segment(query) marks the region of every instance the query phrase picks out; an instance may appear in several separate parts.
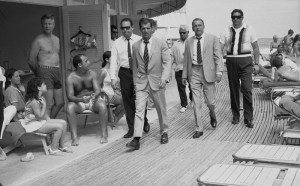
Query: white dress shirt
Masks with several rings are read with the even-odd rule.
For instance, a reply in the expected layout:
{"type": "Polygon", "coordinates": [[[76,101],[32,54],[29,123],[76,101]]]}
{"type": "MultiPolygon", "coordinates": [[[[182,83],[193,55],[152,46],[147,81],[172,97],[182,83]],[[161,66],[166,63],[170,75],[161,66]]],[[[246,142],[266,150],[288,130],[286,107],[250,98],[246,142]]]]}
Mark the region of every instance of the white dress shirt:
{"type": "MultiPolygon", "coordinates": [[[[198,40],[195,35],[194,37],[193,35],[194,39],[194,48],[193,59],[192,63],[195,65],[199,65],[197,61],[197,44],[198,40]]],[[[200,40],[201,54],[202,60],[202,64],[203,62],[203,46],[205,38],[205,34],[204,32],[201,36],[202,38],[200,40]]]]}
{"type": "MultiPolygon", "coordinates": [[[[112,47],[111,52],[110,67],[110,71],[111,79],[117,79],[117,75],[116,74],[120,67],[127,68],[129,69],[128,49],[128,41],[124,36],[120,36],[115,42],[112,47]]],[[[131,53],[132,51],[132,45],[141,38],[140,36],[133,34],[132,35],[130,38],[130,39],[131,53]]]]}

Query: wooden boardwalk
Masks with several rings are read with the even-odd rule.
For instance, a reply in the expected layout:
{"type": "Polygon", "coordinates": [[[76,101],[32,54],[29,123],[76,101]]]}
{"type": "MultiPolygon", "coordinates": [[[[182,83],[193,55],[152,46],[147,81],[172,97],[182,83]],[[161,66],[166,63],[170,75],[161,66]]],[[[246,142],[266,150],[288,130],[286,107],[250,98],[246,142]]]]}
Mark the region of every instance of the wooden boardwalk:
{"type": "MultiPolygon", "coordinates": [[[[255,125],[253,129],[246,128],[243,122],[242,111],[240,124],[236,125],[231,124],[232,115],[231,114],[227,77],[223,77],[222,83],[217,84],[217,101],[216,110],[218,122],[217,128],[214,131],[209,124],[209,118],[208,109],[204,106],[203,112],[205,126],[204,135],[198,139],[191,139],[195,129],[194,122],[194,116],[191,107],[183,114],[179,113],[179,104],[168,111],[168,120],[170,125],[169,140],[169,144],[161,145],[160,142],[159,129],[157,120],[151,124],[151,131],[142,138],[141,143],[141,149],[137,151],[128,151],[125,145],[131,139],[120,139],[75,161],[28,182],[27,185],[131,185],[197,185],[196,178],[210,166],[216,163],[227,163],[232,164],[232,155],[239,148],[246,143],[261,144],[286,144],[279,136],[279,132],[282,130],[286,120],[274,121],[274,107],[264,91],[258,88],[253,89],[254,109],[254,123],[255,125]]],[[[299,140],[291,139],[287,142],[299,144],[299,140]]]]}

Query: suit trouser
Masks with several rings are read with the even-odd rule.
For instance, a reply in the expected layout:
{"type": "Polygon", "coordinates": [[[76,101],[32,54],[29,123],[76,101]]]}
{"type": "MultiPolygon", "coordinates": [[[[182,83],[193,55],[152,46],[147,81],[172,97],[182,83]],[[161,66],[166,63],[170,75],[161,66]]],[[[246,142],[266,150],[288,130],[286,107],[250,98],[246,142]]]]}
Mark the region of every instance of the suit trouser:
{"type": "Polygon", "coordinates": [[[210,111],[210,116],[215,118],[216,120],[215,111],[215,99],[216,89],[215,84],[214,82],[210,83],[206,81],[204,75],[203,70],[203,66],[197,65],[193,65],[192,68],[192,74],[190,82],[193,96],[194,109],[194,113],[196,125],[196,131],[203,131],[203,124],[202,113],[203,111],[201,110],[202,104],[202,92],[203,90],[203,94],[204,100],[208,107],[210,111]]]}
{"type": "MultiPolygon", "coordinates": [[[[120,79],[120,83],[122,98],[125,111],[126,115],[126,120],[128,125],[129,131],[133,131],[134,129],[134,125],[135,109],[135,96],[134,92],[133,75],[131,70],[129,69],[123,68],[121,67],[118,75],[120,79]]],[[[144,119],[145,123],[148,123],[147,116],[146,118],[147,113],[147,109],[144,113],[144,119]]]]}
{"type": "MultiPolygon", "coordinates": [[[[187,99],[186,91],[186,87],[182,82],[182,70],[175,72],[175,77],[177,84],[177,86],[181,102],[181,106],[183,107],[187,107],[188,102],[187,99]]],[[[190,84],[188,85],[189,89],[189,97],[191,101],[192,99],[192,95],[191,86],[190,84]]]]}
{"type": "Polygon", "coordinates": [[[252,59],[249,55],[249,57],[227,57],[226,59],[226,63],[228,74],[229,86],[230,90],[231,108],[234,120],[235,119],[236,120],[240,118],[240,88],[243,95],[244,118],[244,122],[249,122],[253,120],[253,112],[252,89],[252,82],[253,64],[252,59]]]}
{"type": "Polygon", "coordinates": [[[295,102],[294,102],[292,97],[290,96],[285,96],[287,95],[283,96],[281,100],[280,101],[280,106],[281,106],[286,110],[292,114],[298,116],[296,117],[300,117],[300,100],[299,100],[295,102]]]}
{"type": "Polygon", "coordinates": [[[153,99],[155,108],[156,108],[159,120],[161,134],[164,132],[168,132],[167,113],[166,105],[165,92],[165,87],[164,89],[156,90],[157,91],[152,90],[149,84],[150,83],[148,83],[144,90],[140,90],[136,92],[136,98],[135,102],[136,106],[135,120],[134,131],[134,137],[142,137],[143,129],[144,118],[146,106],[147,106],[147,101],[150,95],[152,99],[153,99]]]}

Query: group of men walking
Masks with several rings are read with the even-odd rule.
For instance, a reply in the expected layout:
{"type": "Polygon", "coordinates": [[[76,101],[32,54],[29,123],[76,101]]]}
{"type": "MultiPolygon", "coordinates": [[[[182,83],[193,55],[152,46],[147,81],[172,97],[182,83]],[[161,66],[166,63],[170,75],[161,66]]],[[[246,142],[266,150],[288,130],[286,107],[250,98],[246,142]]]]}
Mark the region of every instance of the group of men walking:
{"type": "MultiPolygon", "coordinates": [[[[134,138],[126,146],[137,151],[140,147],[140,140],[143,132],[149,132],[150,128],[147,118],[147,101],[150,96],[152,98],[158,115],[161,135],[160,141],[163,145],[169,141],[165,90],[168,82],[172,73],[172,64],[174,70],[182,107],[179,112],[183,112],[187,109],[188,102],[185,90],[186,85],[189,84],[190,93],[189,97],[193,104],[196,128],[193,138],[198,138],[203,135],[204,125],[202,115],[202,95],[209,110],[210,118],[210,123],[213,129],[218,126],[217,115],[215,111],[216,91],[215,83],[221,82],[223,71],[223,49],[226,49],[226,63],[228,74],[231,103],[231,108],[233,116],[232,124],[238,124],[240,119],[240,90],[243,95],[244,117],[244,122],[248,128],[253,128],[252,83],[252,66],[258,64],[258,56],[259,52],[258,48],[257,39],[254,29],[250,26],[243,23],[243,14],[242,10],[236,9],[231,12],[232,25],[226,28],[220,38],[205,32],[205,24],[203,20],[199,18],[195,18],[192,22],[192,29],[195,35],[188,37],[190,28],[186,25],[181,25],[179,29],[180,38],[170,51],[165,41],[153,36],[153,23],[151,19],[145,18],[140,19],[139,23],[139,27],[142,37],[133,34],[133,21],[129,18],[124,18],[120,23],[122,34],[119,38],[115,40],[111,48],[110,73],[112,87],[117,90],[117,76],[119,77],[122,97],[126,115],[126,119],[128,126],[128,131],[123,138],[134,138]],[[254,56],[254,64],[252,58],[252,49],[254,56]]],[[[34,49],[41,43],[45,43],[45,47],[51,44],[52,48],[49,52],[43,52],[48,55],[54,52],[56,40],[55,37],[46,37],[44,42],[37,42],[33,44],[32,61],[37,58],[43,61],[43,57],[42,51],[36,58],[37,49],[34,49]]],[[[51,64],[45,64],[42,62],[33,62],[31,65],[33,70],[37,70],[34,64],[38,64],[38,69],[52,69],[57,67],[59,63],[51,64]],[[49,68],[43,66],[48,65],[49,68]]],[[[78,62],[81,71],[84,72],[85,64],[89,63],[85,57],[81,56],[78,62]]],[[[72,135],[74,145],[78,145],[76,127],[73,126],[72,135]]],[[[99,111],[103,108],[99,105],[98,110],[101,116],[107,117],[107,113],[99,111]]],[[[75,84],[67,90],[72,93],[72,89],[78,88],[75,84]]],[[[71,98],[76,101],[81,101],[85,98],[71,98]]],[[[73,106],[69,108],[75,112],[77,108],[73,106]]],[[[48,26],[44,22],[44,28],[47,32],[48,26]]],[[[50,102],[54,100],[49,99],[50,102]]]]}

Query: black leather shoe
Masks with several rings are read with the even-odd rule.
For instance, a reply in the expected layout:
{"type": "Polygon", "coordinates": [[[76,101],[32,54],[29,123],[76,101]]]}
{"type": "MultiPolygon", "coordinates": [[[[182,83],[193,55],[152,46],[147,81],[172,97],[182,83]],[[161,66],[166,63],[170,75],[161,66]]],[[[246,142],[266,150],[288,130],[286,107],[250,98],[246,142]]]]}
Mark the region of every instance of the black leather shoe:
{"type": "Polygon", "coordinates": [[[203,134],[202,130],[200,133],[200,131],[196,131],[193,136],[193,138],[198,138],[203,135],[203,134]]]}
{"type": "Polygon", "coordinates": [[[131,141],[131,142],[126,144],[126,147],[134,150],[139,150],[140,146],[140,144],[138,140],[134,139],[131,141]]]}
{"type": "Polygon", "coordinates": [[[251,128],[255,127],[253,126],[255,125],[251,122],[253,121],[245,121],[246,127],[251,128]]]}
{"type": "Polygon", "coordinates": [[[129,130],[123,137],[125,138],[129,138],[133,137],[133,131],[129,130]]]}
{"type": "Polygon", "coordinates": [[[145,123],[143,129],[144,132],[147,133],[150,131],[150,127],[149,123],[145,123]]]}
{"type": "Polygon", "coordinates": [[[239,119],[237,118],[233,118],[232,123],[233,124],[238,124],[239,123],[239,119]]]}
{"type": "Polygon", "coordinates": [[[212,127],[212,128],[216,128],[217,126],[217,120],[213,118],[212,117],[210,123],[212,127]]]}
{"type": "Polygon", "coordinates": [[[161,136],[161,144],[165,144],[168,143],[168,135],[165,131],[161,136]]]}

